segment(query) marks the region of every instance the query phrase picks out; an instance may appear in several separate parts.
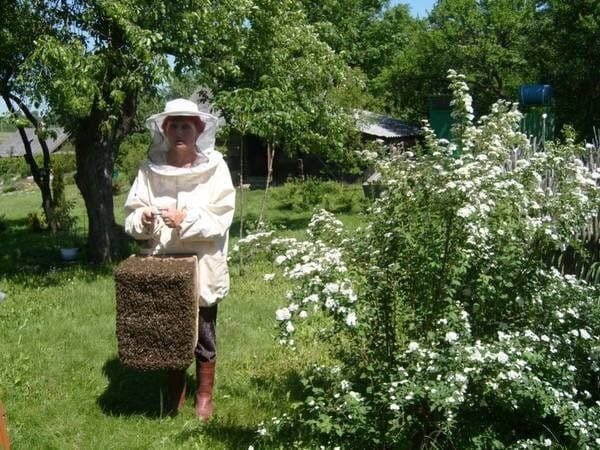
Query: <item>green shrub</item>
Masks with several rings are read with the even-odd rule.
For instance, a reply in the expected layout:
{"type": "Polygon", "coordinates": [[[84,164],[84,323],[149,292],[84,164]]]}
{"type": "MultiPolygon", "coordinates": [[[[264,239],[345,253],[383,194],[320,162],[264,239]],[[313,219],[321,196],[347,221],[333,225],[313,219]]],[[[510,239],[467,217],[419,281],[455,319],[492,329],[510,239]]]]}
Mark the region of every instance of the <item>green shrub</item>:
{"type": "MultiPolygon", "coordinates": [[[[64,174],[69,174],[76,171],[76,157],[74,152],[67,152],[63,153],[61,150],[61,153],[56,153],[51,156],[51,165],[54,172],[59,171],[64,174]]],[[[73,147],[71,144],[65,144],[65,146],[73,147]]],[[[41,164],[41,160],[37,163],[41,164]]]]}
{"type": "Polygon", "coordinates": [[[27,215],[27,219],[26,221],[28,229],[34,232],[41,232],[47,229],[47,225],[44,217],[42,213],[36,212],[31,212],[27,215]]]}
{"type": "Polygon", "coordinates": [[[130,183],[126,175],[121,172],[115,171],[113,175],[112,182],[112,191],[113,195],[117,195],[121,193],[126,191],[129,187],[130,183]]]}
{"type": "Polygon", "coordinates": [[[29,167],[23,157],[13,156],[15,157],[10,157],[0,158],[0,173],[7,175],[13,176],[17,176],[21,177],[29,175],[29,167]]]}
{"type": "Polygon", "coordinates": [[[151,143],[151,138],[148,133],[137,133],[129,136],[121,143],[115,168],[119,174],[124,176],[124,180],[128,183],[132,183],[137,173],[140,163],[148,157],[148,150],[151,143]]]}
{"type": "MultiPolygon", "coordinates": [[[[22,156],[0,158],[0,173],[11,176],[17,176],[23,178],[32,174],[28,164],[22,156]]],[[[76,169],[75,153],[55,153],[50,156],[51,166],[54,171],[59,170],[65,173],[74,172],[76,169]]],[[[35,160],[39,168],[43,166],[43,155],[39,154],[35,156],[35,160]]]]}
{"type": "Polygon", "coordinates": [[[74,206],[74,201],[66,199],[64,187],[65,188],[64,175],[60,170],[56,170],[52,182],[53,208],[52,218],[50,218],[55,224],[58,231],[69,233],[73,228],[76,222],[76,218],[72,214],[72,210],[74,206]]]}
{"type": "Polygon", "coordinates": [[[362,197],[362,193],[355,189],[351,189],[338,182],[330,181],[324,181],[310,177],[305,180],[293,179],[289,180],[278,190],[272,194],[278,209],[291,210],[296,212],[310,210],[317,208],[324,208],[333,212],[348,212],[358,208],[362,197]]]}

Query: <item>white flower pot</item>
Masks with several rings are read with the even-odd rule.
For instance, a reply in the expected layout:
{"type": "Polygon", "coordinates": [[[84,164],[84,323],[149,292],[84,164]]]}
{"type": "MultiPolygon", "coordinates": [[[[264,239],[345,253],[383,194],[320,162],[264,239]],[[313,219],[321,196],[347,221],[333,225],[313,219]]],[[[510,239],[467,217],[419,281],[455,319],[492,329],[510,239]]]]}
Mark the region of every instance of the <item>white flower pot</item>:
{"type": "Polygon", "coordinates": [[[62,261],[72,261],[76,259],[78,248],[74,247],[70,248],[62,248],[60,249],[62,261]]]}

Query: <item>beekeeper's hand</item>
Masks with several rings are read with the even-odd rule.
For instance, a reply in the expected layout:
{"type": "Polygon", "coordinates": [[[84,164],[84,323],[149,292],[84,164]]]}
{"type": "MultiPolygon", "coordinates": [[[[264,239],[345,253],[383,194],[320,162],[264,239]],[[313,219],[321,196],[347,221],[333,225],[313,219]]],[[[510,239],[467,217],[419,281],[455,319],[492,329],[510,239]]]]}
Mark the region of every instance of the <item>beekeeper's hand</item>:
{"type": "Polygon", "coordinates": [[[148,207],[143,210],[142,215],[142,224],[147,228],[152,228],[154,225],[157,218],[160,214],[157,208],[153,207],[148,207]]]}
{"type": "Polygon", "coordinates": [[[171,228],[179,228],[186,216],[186,212],[184,211],[178,210],[174,208],[159,208],[160,215],[165,225],[171,228]]]}

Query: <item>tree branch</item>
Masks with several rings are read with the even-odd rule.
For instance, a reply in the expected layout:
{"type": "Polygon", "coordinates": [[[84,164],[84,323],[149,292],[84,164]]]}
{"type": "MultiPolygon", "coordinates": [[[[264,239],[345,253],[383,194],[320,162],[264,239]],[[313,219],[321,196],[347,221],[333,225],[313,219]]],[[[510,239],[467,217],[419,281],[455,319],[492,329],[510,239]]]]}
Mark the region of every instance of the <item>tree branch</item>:
{"type": "Polygon", "coordinates": [[[34,127],[36,131],[36,136],[40,145],[42,149],[44,162],[44,170],[48,175],[50,168],[50,152],[46,140],[39,136],[40,127],[40,123],[31,112],[27,106],[22,100],[13,94],[8,94],[8,98],[16,103],[27,118],[34,127]]]}
{"type": "MultiPolygon", "coordinates": [[[[31,169],[33,176],[38,186],[40,182],[39,169],[33,155],[31,147],[31,142],[28,138],[25,129],[21,124],[17,128],[22,140],[24,146],[25,152],[24,157],[31,169]]],[[[3,99],[8,109],[11,114],[16,115],[16,109],[12,103],[10,94],[3,94],[3,99]]]]}

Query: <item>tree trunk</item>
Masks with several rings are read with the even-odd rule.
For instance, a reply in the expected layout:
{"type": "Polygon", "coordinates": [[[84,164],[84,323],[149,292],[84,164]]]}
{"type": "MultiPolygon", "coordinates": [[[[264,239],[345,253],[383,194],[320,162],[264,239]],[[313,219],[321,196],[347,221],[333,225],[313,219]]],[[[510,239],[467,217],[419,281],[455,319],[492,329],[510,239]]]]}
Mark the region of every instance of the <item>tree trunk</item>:
{"type": "Polygon", "coordinates": [[[102,264],[117,261],[121,255],[124,238],[123,228],[115,223],[114,208],[112,185],[112,177],[120,143],[131,127],[135,114],[135,96],[130,96],[125,102],[121,110],[121,116],[117,125],[107,131],[108,114],[94,107],[88,119],[80,123],[75,138],[75,145],[77,168],[76,183],[81,193],[85,203],[88,221],[87,253],[89,261],[96,264],[102,264]]]}
{"type": "Polygon", "coordinates": [[[264,215],[265,210],[267,201],[269,188],[272,180],[273,167],[273,163],[275,154],[275,147],[270,141],[267,145],[267,173],[266,184],[261,206],[261,209],[259,219],[258,228],[262,229],[263,225],[264,215]]]}
{"type": "Polygon", "coordinates": [[[112,82],[122,76],[121,69],[129,67],[123,57],[122,48],[126,42],[123,29],[115,21],[110,21],[107,26],[110,37],[108,41],[109,63],[105,68],[104,81],[99,96],[95,98],[89,116],[82,120],[77,120],[75,144],[77,166],[76,183],[84,199],[88,220],[87,255],[90,263],[101,264],[117,261],[121,255],[125,236],[123,228],[115,222],[112,183],[112,177],[120,143],[132,128],[136,112],[138,91],[134,88],[124,92],[124,99],[115,104],[113,99],[112,82]]]}
{"type": "Polygon", "coordinates": [[[87,242],[87,252],[90,262],[102,264],[116,260],[119,254],[120,242],[120,235],[115,221],[112,188],[112,176],[114,165],[115,152],[110,142],[100,142],[85,144],[78,141],[75,145],[77,166],[76,182],[84,200],[86,208],[89,227],[87,242]]]}
{"type": "MultiPolygon", "coordinates": [[[[55,234],[57,230],[57,224],[53,213],[54,209],[51,189],[50,186],[50,153],[46,141],[38,136],[37,138],[41,146],[43,154],[43,168],[39,167],[33,155],[30,142],[24,127],[17,127],[25,150],[24,158],[28,164],[34,180],[40,191],[42,198],[42,207],[50,233],[55,234]]],[[[15,116],[16,110],[12,102],[15,101],[21,110],[35,129],[39,129],[39,123],[24,103],[16,96],[9,94],[4,94],[3,98],[8,110],[15,116]]]]}

